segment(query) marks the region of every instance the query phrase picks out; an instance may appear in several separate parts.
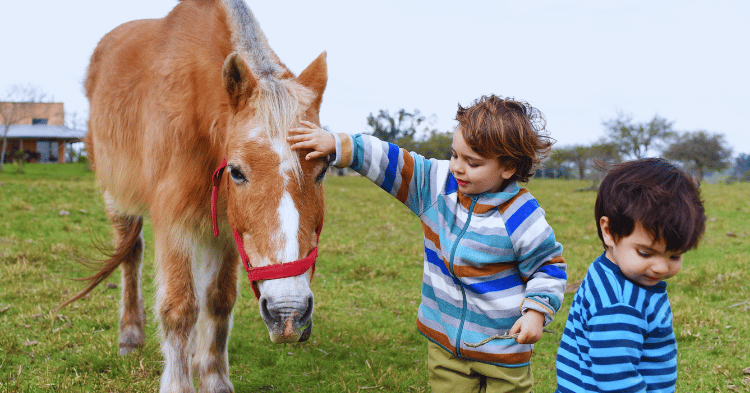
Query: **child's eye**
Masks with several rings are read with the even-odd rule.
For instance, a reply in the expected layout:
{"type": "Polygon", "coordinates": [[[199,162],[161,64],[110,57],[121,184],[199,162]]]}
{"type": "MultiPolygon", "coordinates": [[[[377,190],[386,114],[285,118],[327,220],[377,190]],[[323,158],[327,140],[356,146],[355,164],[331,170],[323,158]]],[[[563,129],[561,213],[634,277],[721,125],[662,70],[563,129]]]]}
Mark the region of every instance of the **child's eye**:
{"type": "Polygon", "coordinates": [[[670,260],[674,261],[678,261],[682,259],[682,254],[678,255],[674,255],[670,256],[670,260]]]}
{"type": "Polygon", "coordinates": [[[645,258],[649,258],[652,254],[649,253],[644,251],[638,250],[637,251],[638,255],[645,258]]]}
{"type": "Polygon", "coordinates": [[[475,168],[479,166],[479,164],[472,162],[470,162],[468,163],[469,167],[475,168]]]}

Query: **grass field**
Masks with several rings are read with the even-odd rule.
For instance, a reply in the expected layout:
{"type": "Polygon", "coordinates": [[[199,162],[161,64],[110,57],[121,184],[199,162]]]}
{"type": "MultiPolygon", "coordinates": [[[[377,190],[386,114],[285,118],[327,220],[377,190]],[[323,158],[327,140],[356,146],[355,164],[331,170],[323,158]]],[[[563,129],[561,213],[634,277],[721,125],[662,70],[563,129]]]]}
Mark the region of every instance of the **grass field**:
{"type": "MultiPolygon", "coordinates": [[[[237,392],[429,392],[426,375],[426,340],[416,330],[415,321],[421,282],[422,257],[421,226],[406,208],[361,177],[328,177],[326,184],[327,215],[313,287],[315,302],[313,337],[304,344],[276,345],[271,343],[251,291],[244,281],[235,311],[229,350],[231,378],[237,392]]],[[[111,234],[92,172],[77,164],[26,165],[22,175],[10,164],[0,176],[0,392],[157,392],[162,363],[154,314],[149,313],[146,347],[127,357],[118,356],[119,271],[89,295],[55,315],[55,307],[82,288],[82,284],[68,279],[90,273],[70,256],[75,255],[95,256],[94,241],[108,241],[111,234]]],[[[678,343],[678,392],[750,392],[750,375],[742,371],[750,366],[750,294],[748,288],[750,256],[750,183],[703,185],[708,218],[707,231],[699,249],[686,254],[682,272],[668,283],[678,343]]],[[[547,218],[564,247],[570,283],[582,279],[589,263],[602,251],[593,220],[594,192],[576,192],[589,183],[534,179],[528,186],[547,212],[547,218]]],[[[568,295],[550,330],[536,346],[532,362],[538,393],[554,391],[556,351],[573,294],[568,295]]],[[[153,233],[147,220],[145,231],[144,290],[148,308],[153,304],[153,233]]]]}

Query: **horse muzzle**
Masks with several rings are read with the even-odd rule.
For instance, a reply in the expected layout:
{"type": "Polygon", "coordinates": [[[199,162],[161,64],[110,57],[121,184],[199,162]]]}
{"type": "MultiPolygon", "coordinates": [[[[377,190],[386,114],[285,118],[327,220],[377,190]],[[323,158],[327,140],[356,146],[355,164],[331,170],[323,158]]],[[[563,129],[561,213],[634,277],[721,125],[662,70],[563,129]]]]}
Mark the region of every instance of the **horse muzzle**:
{"type": "Polygon", "coordinates": [[[279,296],[273,296],[272,291],[263,291],[259,301],[260,314],[264,321],[268,330],[271,341],[275,343],[287,343],[302,342],[310,339],[312,328],[312,317],[314,305],[314,298],[311,292],[307,291],[307,294],[303,294],[291,296],[287,294],[279,296]]]}

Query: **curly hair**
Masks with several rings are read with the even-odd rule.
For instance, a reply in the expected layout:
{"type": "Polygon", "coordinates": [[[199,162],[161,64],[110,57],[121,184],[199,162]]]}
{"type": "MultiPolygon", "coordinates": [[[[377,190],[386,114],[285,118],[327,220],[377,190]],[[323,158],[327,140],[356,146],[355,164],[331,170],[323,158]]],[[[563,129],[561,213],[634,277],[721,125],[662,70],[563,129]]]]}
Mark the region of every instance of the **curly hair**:
{"type": "Polygon", "coordinates": [[[541,112],[526,102],[494,95],[487,95],[475,100],[470,107],[464,108],[459,103],[456,118],[465,141],[477,154],[487,158],[498,158],[503,164],[515,167],[516,172],[510,180],[515,180],[521,182],[528,182],[535,170],[549,153],[554,140],[547,135],[545,118],[541,112]]]}

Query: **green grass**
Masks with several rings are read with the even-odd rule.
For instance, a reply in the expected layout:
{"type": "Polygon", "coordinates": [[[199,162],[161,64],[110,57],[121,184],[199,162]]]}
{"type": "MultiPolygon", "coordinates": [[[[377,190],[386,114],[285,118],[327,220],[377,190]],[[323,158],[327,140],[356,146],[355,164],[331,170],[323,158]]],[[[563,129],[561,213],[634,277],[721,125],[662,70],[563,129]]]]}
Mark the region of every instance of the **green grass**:
{"type": "MultiPolygon", "coordinates": [[[[231,378],[237,392],[429,392],[426,374],[426,340],[417,332],[415,323],[422,272],[421,224],[407,209],[361,177],[328,177],[326,188],[327,213],[313,289],[316,302],[313,335],[307,343],[288,345],[271,344],[251,291],[244,281],[235,312],[229,350],[231,378]]],[[[119,287],[119,271],[87,296],[55,315],[57,305],[82,288],[82,284],[68,279],[89,273],[71,255],[97,256],[92,242],[110,239],[111,232],[92,173],[80,165],[28,165],[20,176],[12,165],[0,175],[0,392],[156,392],[161,370],[157,323],[150,312],[145,347],[128,357],[117,355],[119,287]]],[[[678,392],[750,392],[750,377],[741,371],[750,365],[750,298],[747,287],[750,255],[750,184],[746,183],[703,185],[708,221],[706,234],[699,249],[686,254],[682,272],[668,283],[678,342],[678,392]]],[[[528,186],[547,212],[547,218],[564,247],[571,282],[582,279],[589,263],[602,252],[593,219],[594,192],[575,192],[589,183],[534,179],[528,186]]],[[[543,336],[531,360],[538,393],[554,390],[555,354],[573,294],[567,294],[563,307],[551,327],[556,333],[543,336]]],[[[144,293],[148,307],[153,306],[153,233],[148,219],[145,226],[144,293]]]]}

